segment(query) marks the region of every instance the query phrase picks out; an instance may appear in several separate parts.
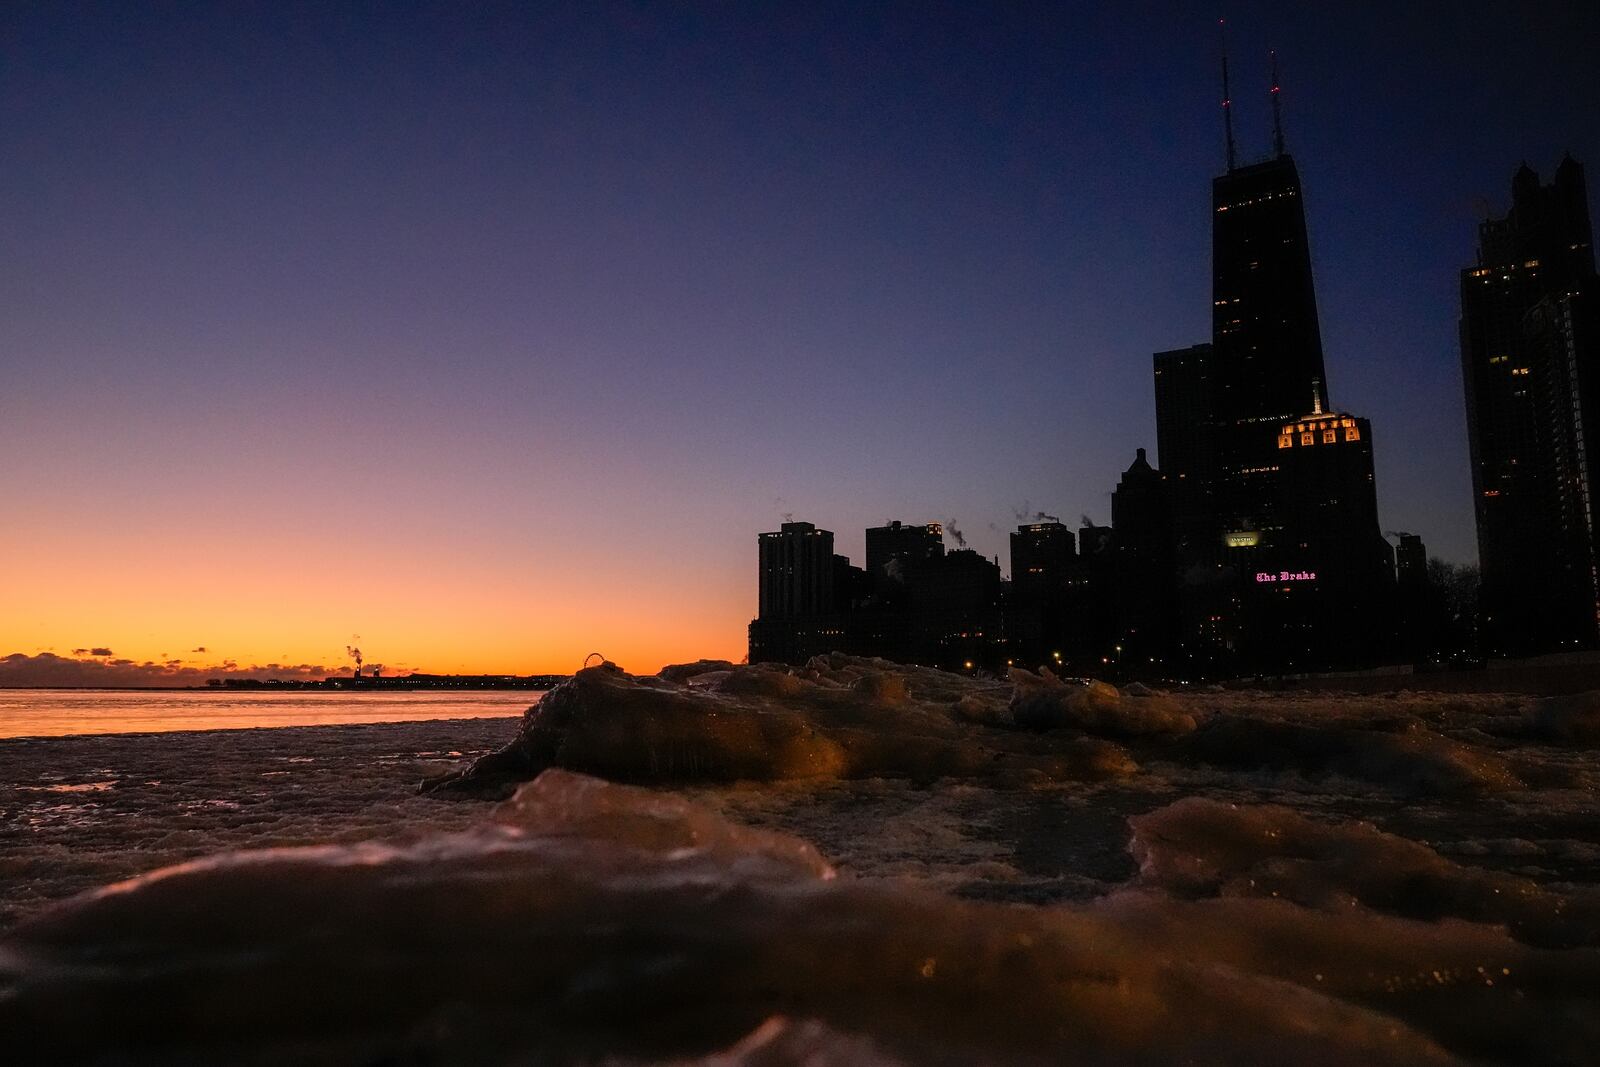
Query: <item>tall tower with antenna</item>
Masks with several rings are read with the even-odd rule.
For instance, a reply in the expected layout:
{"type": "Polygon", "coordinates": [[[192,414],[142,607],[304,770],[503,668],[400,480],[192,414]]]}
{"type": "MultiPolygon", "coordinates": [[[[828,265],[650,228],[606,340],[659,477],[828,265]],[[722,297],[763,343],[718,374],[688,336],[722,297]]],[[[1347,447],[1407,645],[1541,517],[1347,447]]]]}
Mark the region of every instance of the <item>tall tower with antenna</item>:
{"type": "Polygon", "coordinates": [[[1157,425],[1162,429],[1160,467],[1176,480],[1172,492],[1178,565],[1186,583],[1180,597],[1186,655],[1241,669],[1319,669],[1376,662],[1385,644],[1385,606],[1393,586],[1393,558],[1378,521],[1370,423],[1335,407],[1329,398],[1300,175],[1285,142],[1278,58],[1270,53],[1271,154],[1240,156],[1234,129],[1228,51],[1224,40],[1221,53],[1226,171],[1213,177],[1212,344],[1156,355],[1157,425]]]}
{"type": "Polygon", "coordinates": [[[1273,117],[1274,135],[1273,139],[1274,153],[1276,157],[1283,157],[1286,153],[1282,123],[1281,100],[1276,51],[1269,51],[1271,66],[1271,82],[1270,93],[1273,117]]]}
{"type": "MultiPolygon", "coordinates": [[[[1219,392],[1218,413],[1224,422],[1275,420],[1300,414],[1315,383],[1326,383],[1321,338],[1300,177],[1284,142],[1276,55],[1272,56],[1271,99],[1274,117],[1273,156],[1241,166],[1236,158],[1230,100],[1225,100],[1228,170],[1213,180],[1213,340],[1219,392]]],[[[1328,397],[1320,385],[1315,387],[1325,404],[1328,397]]]]}
{"type": "Polygon", "coordinates": [[[1225,20],[1219,18],[1219,32],[1221,44],[1222,111],[1224,119],[1227,169],[1230,173],[1236,168],[1236,149],[1232,116],[1232,105],[1229,76],[1225,20]]]}

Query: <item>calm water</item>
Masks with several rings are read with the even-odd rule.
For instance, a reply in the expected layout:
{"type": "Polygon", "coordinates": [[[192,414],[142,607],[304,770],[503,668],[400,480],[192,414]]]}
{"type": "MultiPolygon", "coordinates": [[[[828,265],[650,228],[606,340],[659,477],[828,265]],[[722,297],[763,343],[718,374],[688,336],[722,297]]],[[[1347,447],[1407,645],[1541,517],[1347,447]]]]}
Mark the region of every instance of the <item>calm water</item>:
{"type": "Polygon", "coordinates": [[[532,691],[398,692],[349,693],[325,692],[78,690],[0,690],[0,737],[58,736],[82,734],[133,733],[389,722],[518,716],[543,694],[532,691]]]}

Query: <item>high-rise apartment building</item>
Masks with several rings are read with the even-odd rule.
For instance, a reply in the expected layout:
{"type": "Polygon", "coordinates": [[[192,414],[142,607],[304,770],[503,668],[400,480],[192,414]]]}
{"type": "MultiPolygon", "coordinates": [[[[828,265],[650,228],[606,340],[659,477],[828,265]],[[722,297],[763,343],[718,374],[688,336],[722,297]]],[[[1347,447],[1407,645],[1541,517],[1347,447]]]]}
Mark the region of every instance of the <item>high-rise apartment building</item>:
{"type": "Polygon", "coordinates": [[[1525,162],[1512,179],[1512,206],[1505,216],[1480,223],[1477,263],[1461,272],[1461,343],[1482,583],[1481,600],[1483,639],[1490,652],[1522,654],[1596,645],[1600,595],[1597,511],[1593,480],[1600,471],[1600,339],[1594,302],[1599,298],[1583,167],[1568,155],[1547,186],[1525,162]]]}
{"type": "Polygon", "coordinates": [[[833,532],[819,529],[809,522],[784,522],[777,532],[762,533],[759,538],[759,599],[758,616],[763,619],[778,619],[820,615],[834,610],[834,571],[833,532]]]}
{"type": "Polygon", "coordinates": [[[834,534],[806,522],[784,522],[778,531],[761,533],[758,538],[758,616],[748,625],[750,662],[773,660],[800,663],[813,656],[844,647],[845,638],[843,609],[849,608],[863,576],[845,558],[833,554],[834,534]]]}
{"type": "Polygon", "coordinates": [[[1060,661],[1061,653],[1068,647],[1067,635],[1077,571],[1076,546],[1073,531],[1057,519],[1020,524],[1010,535],[1010,578],[1007,631],[1011,655],[1028,665],[1060,661]]]}
{"type": "Polygon", "coordinates": [[[1402,589],[1416,589],[1426,587],[1428,581],[1426,548],[1422,539],[1419,535],[1403,532],[1398,534],[1398,543],[1395,550],[1397,586],[1402,589]]]}
{"type": "Polygon", "coordinates": [[[1217,429],[1218,411],[1214,390],[1214,349],[1208,342],[1181,349],[1155,354],[1154,361],[1157,425],[1157,452],[1168,486],[1172,523],[1180,552],[1211,537],[1214,532],[1212,493],[1217,474],[1217,429]]]}
{"type": "Polygon", "coordinates": [[[1010,536],[1011,579],[1013,595],[1018,601],[1030,604],[1059,599],[1076,555],[1074,535],[1068,527],[1056,520],[1022,524],[1010,536]]]}
{"type": "Polygon", "coordinates": [[[1176,635],[1174,544],[1171,505],[1171,480],[1149,464],[1145,448],[1138,448],[1133,463],[1124,471],[1111,499],[1115,557],[1115,637],[1112,650],[1126,661],[1137,660],[1140,665],[1152,669],[1169,659],[1176,635]]]}
{"type": "Polygon", "coordinates": [[[896,520],[880,527],[870,527],[865,531],[866,569],[870,576],[881,577],[893,562],[914,563],[944,555],[943,528],[940,523],[908,524],[896,520]]]}

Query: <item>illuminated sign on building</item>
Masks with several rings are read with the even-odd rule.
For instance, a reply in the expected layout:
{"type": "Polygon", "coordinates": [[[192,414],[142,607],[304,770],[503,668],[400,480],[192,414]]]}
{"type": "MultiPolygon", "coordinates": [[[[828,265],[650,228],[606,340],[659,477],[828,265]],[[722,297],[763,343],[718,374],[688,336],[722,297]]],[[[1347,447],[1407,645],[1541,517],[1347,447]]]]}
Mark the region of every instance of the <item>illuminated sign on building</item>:
{"type": "Polygon", "coordinates": [[[1224,534],[1224,544],[1230,548],[1253,547],[1258,545],[1260,540],[1259,531],[1232,531],[1224,534]]]}
{"type": "Polygon", "coordinates": [[[1315,572],[1303,571],[1281,571],[1279,572],[1256,572],[1255,579],[1257,583],[1300,582],[1309,582],[1317,580],[1315,572]]]}

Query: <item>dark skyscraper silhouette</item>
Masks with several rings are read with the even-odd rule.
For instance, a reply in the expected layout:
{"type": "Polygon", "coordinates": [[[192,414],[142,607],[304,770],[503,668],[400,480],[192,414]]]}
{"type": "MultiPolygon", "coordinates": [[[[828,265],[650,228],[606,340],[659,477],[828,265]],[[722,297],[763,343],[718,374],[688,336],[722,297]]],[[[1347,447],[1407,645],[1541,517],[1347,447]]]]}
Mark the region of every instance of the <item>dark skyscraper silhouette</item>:
{"type": "Polygon", "coordinates": [[[806,522],[785,522],[778,531],[759,534],[759,614],[749,625],[749,661],[803,663],[813,656],[839,651],[963,669],[1003,667],[1006,654],[1002,612],[1003,584],[999,564],[968,548],[945,552],[940,524],[908,525],[898,522],[867,530],[870,571],[853,567],[848,559],[833,553],[833,534],[806,522]]]}
{"type": "Polygon", "coordinates": [[[1326,379],[1299,175],[1292,157],[1286,154],[1227,172],[1213,180],[1213,344],[1215,351],[1217,415],[1233,423],[1292,418],[1306,411],[1314,389],[1320,393],[1326,379]]]}
{"type": "Polygon", "coordinates": [[[1398,543],[1395,550],[1396,562],[1397,585],[1404,590],[1427,586],[1427,557],[1426,548],[1420,535],[1402,532],[1397,535],[1398,543]]]}
{"type": "Polygon", "coordinates": [[[1299,174],[1285,144],[1276,54],[1272,52],[1270,96],[1274,128],[1272,157],[1239,167],[1234,136],[1227,56],[1224,42],[1222,80],[1227,172],[1213,179],[1213,279],[1214,415],[1225,424],[1291,418],[1304,412],[1307,397],[1316,390],[1318,403],[1326,403],[1322,349],[1299,174]]]}
{"type": "Polygon", "coordinates": [[[865,532],[866,570],[875,582],[881,581],[890,570],[892,564],[898,561],[899,578],[903,579],[906,566],[944,555],[943,529],[940,523],[907,524],[895,519],[884,526],[868,528],[865,532]]]}
{"type": "Polygon", "coordinates": [[[1516,654],[1596,645],[1600,592],[1597,576],[1595,475],[1600,471],[1600,341],[1595,304],[1599,297],[1583,168],[1567,155],[1549,186],[1524,162],[1512,179],[1512,206],[1506,216],[1481,222],[1477,264],[1461,272],[1461,343],[1481,570],[1483,637],[1490,652],[1516,654]]]}
{"type": "Polygon", "coordinates": [[[1008,633],[1012,653],[1026,663],[1059,662],[1063,651],[1069,648],[1068,632],[1074,613],[1078,574],[1075,537],[1071,529],[1054,519],[1019,525],[1009,536],[1011,573],[1008,633]]]}
{"type": "Polygon", "coordinates": [[[1176,607],[1170,481],[1149,464],[1145,448],[1138,448],[1133,462],[1123,473],[1111,500],[1116,556],[1116,638],[1113,651],[1125,659],[1151,665],[1167,661],[1175,642],[1176,607]]]}
{"type": "Polygon", "coordinates": [[[841,585],[856,585],[854,567],[833,552],[834,534],[806,522],[784,522],[776,532],[764,532],[759,535],[759,617],[749,625],[750,660],[776,659],[802,662],[809,656],[827,652],[843,645],[843,630],[840,615],[841,585]]]}
{"type": "Polygon", "coordinates": [[[1057,598],[1064,587],[1076,556],[1075,539],[1071,530],[1061,522],[1053,520],[1020,525],[1009,537],[1013,596],[1020,602],[1032,604],[1057,598]]]}
{"type": "Polygon", "coordinates": [[[1217,456],[1218,417],[1213,378],[1214,349],[1208,342],[1168,352],[1156,353],[1154,361],[1157,426],[1157,450],[1163,473],[1170,484],[1170,504],[1178,548],[1184,551],[1209,539],[1214,526],[1212,494],[1218,471],[1217,456]]]}
{"type": "Polygon", "coordinates": [[[824,614],[834,610],[833,533],[806,522],[785,522],[778,531],[761,534],[759,540],[759,613],[762,618],[792,618],[824,614]]]}
{"type": "Polygon", "coordinates": [[[1362,418],[1330,411],[1301,180],[1284,142],[1275,59],[1271,95],[1274,118],[1273,155],[1264,161],[1238,165],[1224,61],[1224,103],[1228,170],[1213,180],[1212,343],[1156,354],[1154,361],[1160,465],[1170,487],[1181,615],[1180,654],[1200,670],[1316,668],[1370,661],[1383,653],[1370,621],[1392,591],[1392,557],[1377,523],[1370,428],[1362,418]]]}

